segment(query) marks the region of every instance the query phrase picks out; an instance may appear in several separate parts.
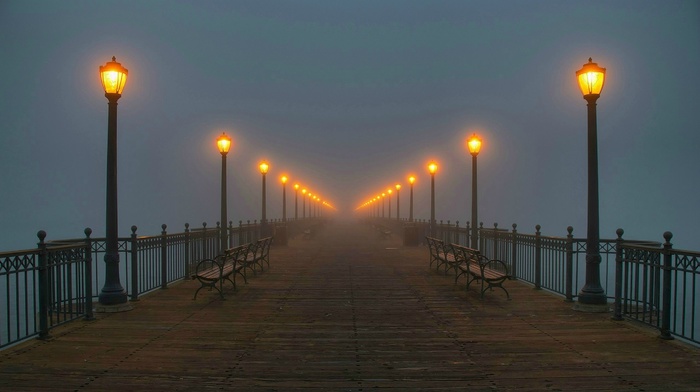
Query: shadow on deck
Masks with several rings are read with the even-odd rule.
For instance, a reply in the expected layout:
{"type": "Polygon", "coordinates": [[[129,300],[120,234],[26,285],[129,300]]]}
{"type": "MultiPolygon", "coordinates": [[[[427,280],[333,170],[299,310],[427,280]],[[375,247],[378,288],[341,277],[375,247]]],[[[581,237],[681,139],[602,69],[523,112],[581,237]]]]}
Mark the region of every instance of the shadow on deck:
{"type": "Polygon", "coordinates": [[[477,290],[465,291],[463,284],[454,285],[452,277],[428,269],[427,248],[403,248],[397,236],[381,241],[370,227],[336,223],[312,240],[292,240],[289,247],[272,247],[270,269],[250,279],[235,292],[228,288],[225,302],[214,292],[201,291],[196,301],[191,300],[198,283],[189,280],[145,297],[129,312],[97,315],[97,321],[77,321],[52,331],[53,341],[34,340],[0,352],[0,390],[197,390],[220,389],[287,391],[298,390],[365,391],[378,388],[400,391],[425,390],[559,390],[697,391],[700,386],[700,350],[676,342],[659,340],[656,332],[628,322],[613,322],[608,314],[577,313],[564,300],[515,281],[506,282],[512,301],[500,290],[488,292],[482,301],[477,290]]]}

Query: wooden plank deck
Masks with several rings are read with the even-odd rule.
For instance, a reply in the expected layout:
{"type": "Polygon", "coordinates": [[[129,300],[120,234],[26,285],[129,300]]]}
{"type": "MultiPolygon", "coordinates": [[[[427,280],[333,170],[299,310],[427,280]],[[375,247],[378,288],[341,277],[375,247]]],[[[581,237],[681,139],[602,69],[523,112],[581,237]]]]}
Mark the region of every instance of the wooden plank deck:
{"type": "Polygon", "coordinates": [[[77,321],[52,331],[52,341],[33,340],[0,352],[0,390],[14,391],[29,390],[103,391],[110,390],[164,390],[365,391],[379,389],[402,391],[483,390],[540,390],[700,391],[700,350],[674,341],[661,341],[656,331],[628,322],[613,322],[608,314],[575,313],[562,299],[514,281],[505,283],[513,299],[508,301],[502,291],[489,292],[482,301],[477,290],[464,291],[464,285],[453,285],[453,278],[428,269],[427,248],[403,248],[396,237],[380,241],[369,227],[336,223],[314,239],[292,241],[288,247],[272,247],[271,269],[251,278],[248,285],[240,284],[237,293],[228,288],[225,302],[214,292],[201,291],[196,301],[191,300],[198,283],[187,281],[142,298],[130,312],[97,315],[97,321],[77,321]]]}

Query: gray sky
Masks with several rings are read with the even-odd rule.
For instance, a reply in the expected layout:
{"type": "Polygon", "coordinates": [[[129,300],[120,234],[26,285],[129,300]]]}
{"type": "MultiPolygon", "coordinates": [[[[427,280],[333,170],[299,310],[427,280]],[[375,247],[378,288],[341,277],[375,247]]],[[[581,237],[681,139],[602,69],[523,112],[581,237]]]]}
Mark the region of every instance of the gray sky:
{"type": "MultiPolygon", "coordinates": [[[[36,231],[46,229],[50,239],[79,237],[87,226],[104,236],[107,105],[96,71],[114,55],[129,71],[127,86],[119,103],[119,225],[124,236],[134,224],[142,235],[158,233],[163,222],[173,231],[182,231],[184,223],[214,225],[219,217],[220,158],[214,140],[223,130],[235,139],[228,165],[229,220],[260,219],[260,158],[269,159],[268,218],[281,217],[281,188],[277,180],[283,172],[348,213],[370,196],[416,173],[415,215],[429,217],[429,179],[425,165],[432,157],[441,164],[437,178],[437,219],[467,221],[470,214],[471,161],[463,141],[474,131],[485,140],[479,159],[479,217],[488,226],[517,224],[520,232],[532,233],[538,223],[546,235],[565,235],[568,224],[579,237],[586,233],[586,106],[573,75],[590,57],[609,72],[598,107],[601,237],[613,237],[618,226],[625,229],[627,238],[662,240],[662,232],[672,230],[677,247],[700,249],[700,211],[697,207],[700,134],[697,119],[700,97],[700,3],[693,1],[248,1],[16,1],[0,0],[0,179],[0,250],[34,247],[36,231]]],[[[407,213],[407,190],[402,193],[402,216],[407,213]]]]}

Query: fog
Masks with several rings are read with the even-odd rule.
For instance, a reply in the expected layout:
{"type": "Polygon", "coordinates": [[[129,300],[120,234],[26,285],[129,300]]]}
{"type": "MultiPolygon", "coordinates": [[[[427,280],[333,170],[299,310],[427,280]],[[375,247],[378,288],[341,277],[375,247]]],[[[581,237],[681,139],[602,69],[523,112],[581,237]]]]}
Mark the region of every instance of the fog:
{"type": "Polygon", "coordinates": [[[299,183],[338,208],[338,217],[351,217],[357,205],[400,182],[402,215],[408,214],[408,175],[415,174],[415,217],[429,218],[429,177],[426,166],[432,158],[440,164],[436,178],[437,220],[467,222],[471,212],[471,159],[464,142],[475,131],[484,141],[478,159],[479,221],[506,228],[517,222],[519,232],[532,233],[538,223],[546,235],[564,235],[571,224],[576,236],[586,236],[586,106],[573,75],[589,58],[607,69],[606,83],[598,103],[598,124],[601,238],[613,238],[618,227],[624,228],[626,238],[662,241],[662,232],[672,230],[676,247],[700,250],[697,206],[700,133],[695,119],[700,101],[700,4],[696,2],[626,1],[607,2],[541,1],[215,1],[193,2],[165,1],[70,1],[0,1],[0,201],[0,251],[35,247],[37,230],[47,230],[49,239],[80,237],[85,226],[104,236],[107,108],[97,69],[114,56],[130,73],[118,110],[119,223],[122,236],[135,224],[143,235],[159,233],[161,223],[174,232],[206,221],[211,228],[219,218],[220,159],[214,140],[224,131],[234,139],[228,158],[228,216],[232,221],[260,219],[261,176],[257,168],[260,159],[269,160],[267,219],[281,218],[281,174],[288,175],[288,214],[293,214],[293,183],[299,183]]]}

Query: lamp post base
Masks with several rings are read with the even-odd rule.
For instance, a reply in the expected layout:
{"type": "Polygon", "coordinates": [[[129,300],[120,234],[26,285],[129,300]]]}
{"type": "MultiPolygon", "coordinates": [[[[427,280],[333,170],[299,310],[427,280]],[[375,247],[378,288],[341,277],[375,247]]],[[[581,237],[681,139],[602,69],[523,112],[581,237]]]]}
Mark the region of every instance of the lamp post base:
{"type": "Polygon", "coordinates": [[[126,303],[111,305],[106,305],[98,303],[94,303],[94,312],[99,313],[116,313],[130,311],[134,309],[132,305],[128,302],[126,303]]]}
{"type": "Polygon", "coordinates": [[[573,305],[572,309],[576,311],[587,313],[603,313],[610,312],[611,310],[610,304],[605,303],[601,304],[588,304],[577,302],[573,305]]]}

